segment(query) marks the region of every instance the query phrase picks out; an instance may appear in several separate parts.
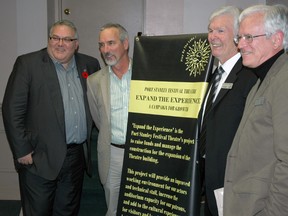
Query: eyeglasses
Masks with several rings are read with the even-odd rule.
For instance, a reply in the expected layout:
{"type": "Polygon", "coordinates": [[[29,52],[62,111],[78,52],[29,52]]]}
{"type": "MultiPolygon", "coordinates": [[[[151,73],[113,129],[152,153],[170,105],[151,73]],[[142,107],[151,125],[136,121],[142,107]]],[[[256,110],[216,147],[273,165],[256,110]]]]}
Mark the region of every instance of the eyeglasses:
{"type": "Polygon", "coordinates": [[[237,35],[234,39],[234,41],[237,45],[238,44],[241,38],[247,42],[248,43],[252,43],[254,38],[263,36],[267,36],[267,34],[255,35],[247,34],[243,34],[245,35],[237,35]]]}
{"type": "Polygon", "coordinates": [[[66,37],[62,38],[55,36],[50,36],[49,38],[52,42],[56,43],[62,41],[64,43],[69,44],[78,39],[76,38],[72,38],[66,37]]]}

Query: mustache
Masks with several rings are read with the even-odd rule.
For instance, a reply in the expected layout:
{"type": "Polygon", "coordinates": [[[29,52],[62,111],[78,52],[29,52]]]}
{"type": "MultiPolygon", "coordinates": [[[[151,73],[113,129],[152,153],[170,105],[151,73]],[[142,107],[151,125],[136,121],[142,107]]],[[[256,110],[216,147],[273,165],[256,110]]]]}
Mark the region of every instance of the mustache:
{"type": "Polygon", "coordinates": [[[107,58],[111,57],[112,55],[113,57],[113,54],[109,52],[105,53],[104,52],[104,57],[107,58]]]}
{"type": "Polygon", "coordinates": [[[253,53],[251,51],[243,49],[240,49],[240,53],[243,54],[243,55],[253,53]]]}

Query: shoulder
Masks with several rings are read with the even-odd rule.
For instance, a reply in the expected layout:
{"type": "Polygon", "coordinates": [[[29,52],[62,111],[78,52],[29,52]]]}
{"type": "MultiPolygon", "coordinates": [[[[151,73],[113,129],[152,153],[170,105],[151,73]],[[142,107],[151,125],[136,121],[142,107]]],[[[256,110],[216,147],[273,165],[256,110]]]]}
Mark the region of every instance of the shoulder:
{"type": "Polygon", "coordinates": [[[284,54],[280,56],[279,57],[275,62],[270,69],[267,74],[267,77],[274,77],[281,83],[285,83],[285,85],[286,85],[288,78],[288,72],[287,74],[288,66],[288,55],[286,54],[284,54]]]}
{"type": "Polygon", "coordinates": [[[248,83],[248,80],[252,80],[256,82],[257,78],[258,79],[254,71],[252,71],[254,70],[243,65],[242,61],[242,57],[241,56],[235,65],[232,70],[235,70],[236,72],[237,77],[240,79],[244,80],[245,81],[246,79],[248,83]]]}
{"type": "Polygon", "coordinates": [[[94,57],[80,53],[75,52],[75,59],[77,64],[81,65],[85,65],[86,69],[88,70],[89,74],[91,74],[99,70],[100,70],[100,65],[98,59],[97,59],[94,57]]]}
{"type": "Polygon", "coordinates": [[[271,68],[278,67],[287,68],[288,66],[288,55],[287,53],[283,53],[275,62],[271,68]]]}
{"type": "Polygon", "coordinates": [[[107,77],[107,78],[109,77],[109,73],[108,66],[105,67],[95,73],[92,74],[88,76],[87,80],[88,82],[100,80],[107,77]]]}
{"type": "Polygon", "coordinates": [[[77,60],[82,61],[91,62],[95,62],[99,63],[98,59],[94,57],[84,54],[80,53],[76,52],[78,53],[75,53],[75,56],[77,60]]]}
{"type": "Polygon", "coordinates": [[[101,68],[98,60],[95,58],[91,56],[76,52],[74,56],[75,56],[75,59],[77,66],[81,67],[79,68],[84,67],[86,69],[89,75],[94,73],[100,70],[101,68]]]}
{"type": "Polygon", "coordinates": [[[46,48],[40,50],[28,53],[18,56],[14,64],[15,68],[16,69],[20,67],[22,71],[23,70],[26,68],[26,70],[31,72],[37,70],[36,68],[40,67],[44,64],[49,63],[51,63],[51,61],[46,48]]]}
{"type": "MultiPolygon", "coordinates": [[[[258,78],[252,69],[251,69],[247,67],[242,64],[242,59],[240,58],[239,60],[233,68],[231,72],[232,73],[236,74],[235,75],[233,83],[234,83],[234,87],[238,92],[241,88],[241,91],[240,92],[244,91],[245,93],[245,94],[254,86],[258,79],[258,78]]],[[[230,76],[233,77],[233,74],[230,76]]]]}
{"type": "Polygon", "coordinates": [[[24,54],[21,55],[17,57],[17,59],[22,60],[26,60],[26,61],[31,59],[34,60],[40,58],[38,59],[42,59],[44,57],[49,57],[47,51],[46,47],[45,49],[44,47],[43,49],[36,51],[24,54]]]}

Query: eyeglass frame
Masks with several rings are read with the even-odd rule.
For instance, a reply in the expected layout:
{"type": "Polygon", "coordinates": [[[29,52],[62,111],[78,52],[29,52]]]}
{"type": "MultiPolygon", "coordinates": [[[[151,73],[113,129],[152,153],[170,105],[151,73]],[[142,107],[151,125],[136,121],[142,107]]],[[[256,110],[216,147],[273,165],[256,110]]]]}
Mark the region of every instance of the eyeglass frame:
{"type": "Polygon", "coordinates": [[[68,44],[73,42],[74,41],[78,40],[77,38],[73,38],[65,37],[62,38],[57,36],[49,36],[49,38],[52,42],[59,43],[61,40],[63,43],[67,43],[68,44]]]}
{"type": "Polygon", "coordinates": [[[260,37],[263,36],[268,36],[268,34],[264,33],[266,34],[254,35],[248,34],[238,35],[234,37],[234,41],[237,45],[242,37],[246,42],[247,40],[247,43],[252,43],[254,38],[260,37]]]}

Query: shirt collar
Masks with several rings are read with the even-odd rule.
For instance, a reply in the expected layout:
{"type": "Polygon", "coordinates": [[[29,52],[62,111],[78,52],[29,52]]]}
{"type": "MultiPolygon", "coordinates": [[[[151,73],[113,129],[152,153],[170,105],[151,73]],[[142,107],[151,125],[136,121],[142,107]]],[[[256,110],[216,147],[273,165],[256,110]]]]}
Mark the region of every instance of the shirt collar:
{"type": "MultiPolygon", "coordinates": [[[[74,68],[76,66],[75,57],[74,55],[69,62],[68,65],[67,70],[74,68]]],[[[55,65],[62,66],[62,63],[58,61],[50,56],[50,57],[52,60],[54,64],[55,65]]]]}
{"type": "Polygon", "coordinates": [[[225,71],[226,74],[227,72],[227,76],[228,75],[241,56],[241,54],[239,53],[237,53],[223,64],[220,63],[220,61],[218,67],[222,66],[222,67],[225,71]]]}

